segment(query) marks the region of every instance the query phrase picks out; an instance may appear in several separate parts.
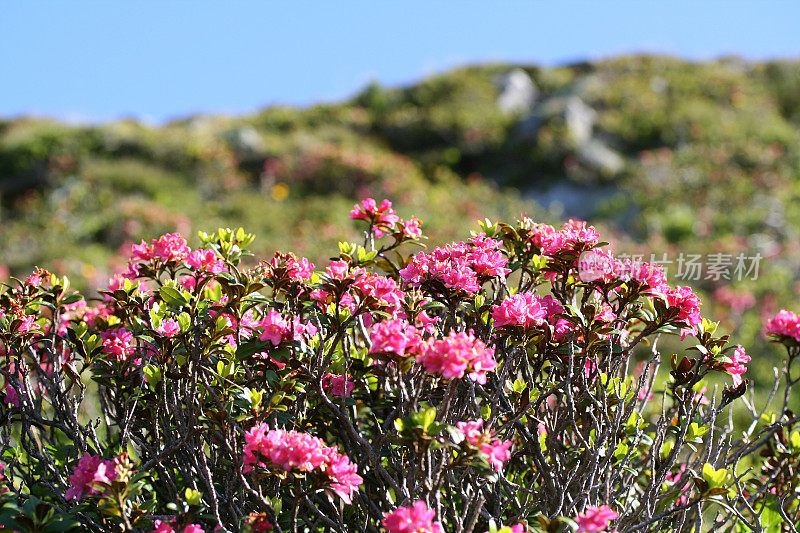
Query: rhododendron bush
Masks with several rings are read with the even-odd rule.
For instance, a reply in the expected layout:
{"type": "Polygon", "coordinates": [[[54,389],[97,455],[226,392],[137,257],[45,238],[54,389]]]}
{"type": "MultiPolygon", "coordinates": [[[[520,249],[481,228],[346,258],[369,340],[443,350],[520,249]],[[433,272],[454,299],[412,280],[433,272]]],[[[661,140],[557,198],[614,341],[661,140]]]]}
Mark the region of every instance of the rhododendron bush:
{"type": "Polygon", "coordinates": [[[701,300],[687,287],[670,287],[658,266],[615,258],[591,225],[571,220],[559,229],[522,217],[510,224],[485,222],[464,241],[426,248],[419,219],[401,219],[390,202],[367,199],[355,206],[350,217],[365,226],[364,243],[340,243],[338,255],[322,266],[286,252],[261,260],[247,256],[253,237],[241,230],[200,234],[201,247],[193,250],[180,234],[169,234],[132,247],[127,267],[97,298],[88,300],[70,290],[68,280],[42,270],[5,288],[0,296],[2,503],[0,526],[17,531],[387,531],[391,533],[447,532],[780,530],[798,522],[798,419],[787,408],[800,346],[800,318],[784,310],[768,324],[767,332],[789,349],[786,367],[777,375],[772,405],[759,410],[746,395],[748,352],[718,333],[716,324],[701,316],[701,300]],[[680,338],[682,353],[661,354],[657,341],[666,334],[680,338]],[[732,413],[752,419],[746,427],[733,427],[732,413]]]}

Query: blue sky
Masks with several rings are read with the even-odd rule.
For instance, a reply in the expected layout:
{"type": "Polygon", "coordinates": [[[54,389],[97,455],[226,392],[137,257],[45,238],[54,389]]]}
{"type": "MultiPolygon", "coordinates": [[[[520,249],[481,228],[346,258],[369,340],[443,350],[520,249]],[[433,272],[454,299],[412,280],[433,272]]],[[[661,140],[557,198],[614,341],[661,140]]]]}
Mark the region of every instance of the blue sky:
{"type": "Polygon", "coordinates": [[[356,2],[168,1],[102,2],[5,0],[0,6],[0,117],[35,113],[72,120],[106,120],[129,116],[157,122],[197,112],[245,113],[276,103],[303,105],[348,97],[372,80],[391,85],[407,83],[450,67],[472,62],[505,61],[552,64],[633,52],[661,52],[701,60],[734,53],[751,59],[800,56],[800,2],[674,1],[489,1],[382,1],[356,2]]]}

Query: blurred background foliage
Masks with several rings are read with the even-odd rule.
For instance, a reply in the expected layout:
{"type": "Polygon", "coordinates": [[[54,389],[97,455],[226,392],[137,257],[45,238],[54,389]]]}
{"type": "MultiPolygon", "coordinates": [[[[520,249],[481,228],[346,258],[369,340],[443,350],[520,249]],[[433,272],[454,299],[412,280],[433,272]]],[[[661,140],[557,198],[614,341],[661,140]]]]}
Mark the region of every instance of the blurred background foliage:
{"type": "Polygon", "coordinates": [[[198,230],[243,226],[258,236],[254,247],[260,258],[283,249],[323,262],[335,249],[336,241],[359,239],[358,229],[346,217],[355,200],[368,196],[392,198],[401,215],[420,217],[433,245],[463,237],[478,218],[511,219],[522,213],[551,224],[568,217],[584,218],[601,227],[616,252],[677,259],[680,254],[762,255],[757,279],[724,279],[680,280],[674,264],[667,266],[671,283],[692,285],[704,295],[704,315],[721,322],[753,355],[751,377],[767,382],[778,350],[767,345],[760,332],[763,318],[784,306],[797,312],[800,264],[800,162],[800,61],[749,62],[733,57],[710,62],[690,62],[666,56],[629,56],[552,68],[503,64],[464,67],[397,89],[372,83],[349,101],[303,108],[273,107],[248,116],[196,116],[155,127],[132,121],[76,126],[32,117],[0,121],[0,277],[25,275],[36,265],[72,276],[77,287],[97,289],[122,265],[122,253],[130,243],[176,230],[193,237],[198,230]]]}

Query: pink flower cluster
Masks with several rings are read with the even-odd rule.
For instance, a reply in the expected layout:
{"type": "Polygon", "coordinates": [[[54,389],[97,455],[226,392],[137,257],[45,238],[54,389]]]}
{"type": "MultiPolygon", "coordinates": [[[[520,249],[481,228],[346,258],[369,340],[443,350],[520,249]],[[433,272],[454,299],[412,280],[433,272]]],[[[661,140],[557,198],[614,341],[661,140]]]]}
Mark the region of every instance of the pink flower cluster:
{"type": "Polygon", "coordinates": [[[504,278],[511,271],[505,267],[507,259],[499,249],[502,244],[499,240],[488,238],[482,234],[466,242],[452,243],[435,249],[430,253],[418,252],[407,266],[400,271],[401,278],[410,285],[417,286],[430,279],[442,283],[446,288],[474,292],[479,291],[481,278],[499,277],[504,278]]]}
{"type": "Polygon", "coordinates": [[[166,234],[157,239],[153,239],[149,245],[143,241],[138,245],[133,245],[131,251],[133,260],[148,261],[152,259],[157,259],[163,262],[184,260],[190,255],[191,251],[187,244],[185,239],[178,233],[166,234]]]}
{"type": "Polygon", "coordinates": [[[381,237],[400,220],[392,206],[392,202],[384,198],[379,207],[373,198],[366,198],[360,204],[355,204],[354,209],[350,211],[350,219],[357,219],[366,220],[372,223],[372,230],[377,237],[381,237]]]}
{"type": "Polygon", "coordinates": [[[274,346],[278,346],[282,342],[292,340],[300,340],[303,334],[314,335],[318,331],[313,324],[304,324],[297,316],[292,322],[273,309],[270,309],[264,317],[256,324],[262,331],[259,336],[260,341],[265,341],[269,340],[274,346]]]}
{"type": "Polygon", "coordinates": [[[695,326],[702,322],[700,311],[701,302],[698,296],[687,286],[676,286],[665,291],[663,295],[669,307],[675,307],[679,308],[679,312],[677,316],[677,320],[685,323],[688,327],[681,329],[682,340],[687,334],[695,332],[695,326]]]}
{"type": "Polygon", "coordinates": [[[513,444],[512,441],[505,441],[498,439],[494,439],[491,433],[483,430],[483,419],[473,421],[461,422],[457,423],[457,428],[463,432],[466,440],[470,445],[476,447],[484,454],[488,457],[488,461],[496,470],[500,471],[505,463],[511,456],[510,449],[513,444]]]}
{"type": "Polygon", "coordinates": [[[578,273],[580,280],[588,283],[598,281],[606,283],[618,280],[625,282],[635,281],[645,290],[655,291],[666,290],[666,279],[663,269],[660,265],[627,258],[620,260],[614,257],[610,250],[595,248],[581,254],[578,263],[578,273]]]}
{"type": "Polygon", "coordinates": [[[542,325],[556,313],[563,313],[564,309],[556,299],[549,295],[542,297],[537,295],[533,292],[523,292],[508,297],[499,305],[493,307],[492,316],[495,327],[518,326],[526,329],[542,325]]]}
{"type": "Polygon", "coordinates": [[[224,261],[212,250],[198,249],[188,255],[185,260],[189,266],[199,271],[205,271],[212,274],[218,274],[224,272],[226,269],[224,261]]]}
{"type": "Polygon", "coordinates": [[[292,253],[286,253],[276,252],[275,257],[267,264],[273,275],[279,275],[295,281],[302,281],[310,278],[316,266],[305,257],[299,259],[292,253]]]}
{"type": "Polygon", "coordinates": [[[180,333],[180,324],[175,320],[166,318],[161,320],[161,322],[158,327],[155,328],[155,331],[162,335],[166,337],[172,337],[180,333]]]}
{"type": "Polygon", "coordinates": [[[599,236],[593,226],[587,226],[586,222],[570,219],[563,225],[561,230],[557,230],[552,226],[544,224],[539,224],[535,226],[530,238],[531,242],[545,255],[552,255],[565,250],[575,250],[582,251],[596,245],[599,241],[599,236]]]}
{"type": "Polygon", "coordinates": [[[370,333],[371,345],[369,353],[382,353],[393,354],[400,357],[404,357],[416,353],[417,349],[422,342],[421,335],[417,328],[402,319],[392,319],[377,323],[372,328],[370,333]]]}
{"type": "MultiPolygon", "coordinates": [[[[154,524],[155,528],[152,533],[177,533],[177,532],[170,523],[159,520],[155,520],[154,524]]],[[[197,524],[188,524],[180,533],[205,533],[201,526],[197,524]]]]}
{"type": "Polygon", "coordinates": [[[328,373],[326,373],[322,379],[323,386],[327,392],[329,392],[335,396],[340,396],[349,397],[355,385],[349,378],[347,375],[339,375],[328,373]]]}
{"type": "Polygon", "coordinates": [[[403,300],[403,293],[398,286],[395,280],[391,278],[370,273],[364,273],[355,280],[354,285],[366,297],[371,297],[377,300],[380,305],[391,308],[395,310],[399,308],[403,300]]]}
{"type": "Polygon", "coordinates": [[[124,361],[128,360],[135,350],[135,342],[133,334],[123,327],[111,330],[107,330],[101,333],[102,342],[104,347],[103,351],[119,361],[124,361]]]}
{"type": "Polygon", "coordinates": [[[107,460],[100,456],[93,456],[85,453],[68,479],[70,486],[65,495],[66,499],[80,498],[85,494],[96,494],[100,493],[96,485],[99,483],[103,483],[107,484],[116,479],[117,475],[116,469],[113,460],[107,460]]]}
{"type": "Polygon", "coordinates": [[[732,375],[733,384],[736,386],[740,385],[742,381],[741,375],[747,371],[745,364],[751,361],[751,357],[745,353],[745,349],[739,344],[731,357],[731,363],[725,363],[725,368],[728,373],[732,375]]]}
{"type": "Polygon", "coordinates": [[[422,222],[416,217],[413,217],[407,220],[401,220],[399,223],[403,235],[409,238],[414,239],[418,238],[422,236],[422,231],[421,226],[422,222]]]}
{"type": "Polygon", "coordinates": [[[435,512],[429,509],[424,501],[416,501],[412,506],[400,507],[393,511],[385,514],[382,524],[388,533],[444,533],[441,523],[434,520],[435,516],[435,512]]]}
{"type": "Polygon", "coordinates": [[[713,296],[716,301],[728,307],[732,311],[737,314],[741,314],[746,310],[753,307],[756,302],[755,296],[750,292],[745,290],[737,291],[728,286],[719,286],[714,292],[713,296]]]}
{"type": "Polygon", "coordinates": [[[790,337],[800,342],[800,316],[787,310],[783,309],[776,314],[776,316],[768,320],[765,333],[769,335],[790,337]]]}
{"type": "Polygon", "coordinates": [[[487,347],[481,340],[476,338],[472,332],[451,332],[445,339],[432,339],[422,344],[417,362],[423,364],[427,372],[438,374],[447,379],[461,378],[467,373],[472,380],[482,384],[486,384],[486,373],[493,370],[498,366],[494,356],[494,348],[487,347]]]}
{"type": "Polygon", "coordinates": [[[351,462],[347,456],[339,454],[336,448],[327,446],[320,438],[301,432],[280,430],[270,430],[265,423],[254,427],[245,434],[244,461],[244,472],[252,471],[253,465],[263,467],[267,466],[265,459],[271,464],[288,471],[296,470],[302,472],[318,472],[328,477],[332,491],[342,498],[347,504],[351,503],[351,496],[364,481],[357,473],[357,465],[351,462]]]}
{"type": "Polygon", "coordinates": [[[581,513],[579,513],[575,520],[578,525],[577,533],[594,533],[603,531],[607,529],[610,522],[618,517],[618,513],[614,511],[607,505],[603,505],[599,507],[588,507],[581,513]]]}

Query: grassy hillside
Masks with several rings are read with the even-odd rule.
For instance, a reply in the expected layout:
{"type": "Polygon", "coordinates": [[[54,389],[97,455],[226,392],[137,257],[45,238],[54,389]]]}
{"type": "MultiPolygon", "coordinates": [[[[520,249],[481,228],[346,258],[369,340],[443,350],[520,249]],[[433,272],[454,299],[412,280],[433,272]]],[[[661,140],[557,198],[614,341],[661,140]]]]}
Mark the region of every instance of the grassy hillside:
{"type": "Polygon", "coordinates": [[[129,121],[82,128],[36,118],[0,122],[1,263],[13,274],[23,274],[35,264],[83,278],[83,286],[101,285],[119,264],[118,250],[127,243],[175,229],[192,235],[199,229],[241,225],[258,235],[256,250],[291,249],[317,260],[329,254],[338,240],[353,240],[357,235],[346,214],[356,198],[368,195],[393,198],[401,214],[422,217],[435,243],[464,235],[464,225],[482,216],[510,218],[523,212],[551,223],[564,216],[581,216],[605,227],[619,252],[667,254],[667,259],[715,253],[763,257],[757,279],[737,280],[731,264],[731,279],[678,279],[675,262],[668,267],[672,283],[692,284],[707,294],[705,310],[765,359],[772,354],[759,335],[760,317],[784,305],[797,310],[800,263],[800,161],[800,62],[747,63],[735,58],[696,64],[669,57],[622,57],[549,69],[523,65],[492,65],[461,68],[401,89],[369,85],[350,101],[302,109],[279,107],[240,117],[198,116],[156,128],[129,121]]]}

